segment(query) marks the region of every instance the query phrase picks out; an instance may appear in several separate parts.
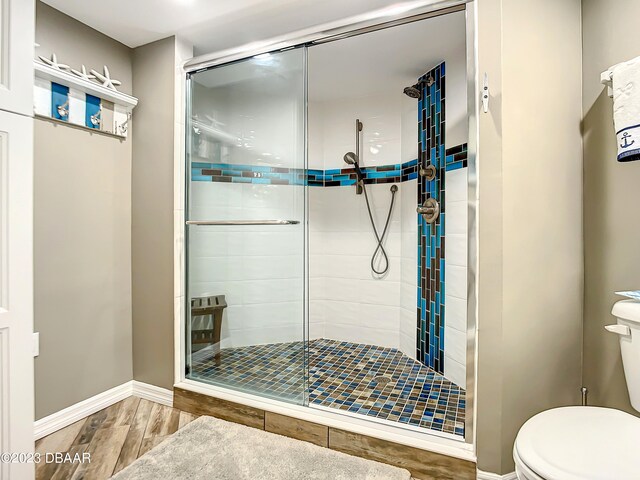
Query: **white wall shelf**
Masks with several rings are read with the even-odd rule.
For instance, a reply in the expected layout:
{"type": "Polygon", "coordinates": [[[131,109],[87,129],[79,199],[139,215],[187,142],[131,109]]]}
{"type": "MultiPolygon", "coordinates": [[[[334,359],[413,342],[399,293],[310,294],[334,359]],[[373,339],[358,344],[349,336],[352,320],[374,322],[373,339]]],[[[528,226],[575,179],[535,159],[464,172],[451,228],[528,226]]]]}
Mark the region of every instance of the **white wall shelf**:
{"type": "Polygon", "coordinates": [[[35,77],[60,84],[95,96],[131,110],[137,105],[138,99],[132,96],[103,86],[97,83],[79,77],[73,74],[50,66],[34,60],[35,77]]]}
{"type": "Polygon", "coordinates": [[[39,119],[50,122],[55,125],[61,125],[85,131],[89,133],[108,136],[109,137],[114,137],[121,140],[124,140],[128,137],[119,134],[101,130],[96,128],[92,128],[62,120],[57,119],[50,116],[35,113],[33,118],[39,119]]]}
{"type": "Polygon", "coordinates": [[[132,96],[104,86],[86,78],[82,78],[70,72],[34,60],[34,114],[38,117],[49,118],[56,122],[126,139],[132,110],[138,104],[138,99],[132,96]]]}

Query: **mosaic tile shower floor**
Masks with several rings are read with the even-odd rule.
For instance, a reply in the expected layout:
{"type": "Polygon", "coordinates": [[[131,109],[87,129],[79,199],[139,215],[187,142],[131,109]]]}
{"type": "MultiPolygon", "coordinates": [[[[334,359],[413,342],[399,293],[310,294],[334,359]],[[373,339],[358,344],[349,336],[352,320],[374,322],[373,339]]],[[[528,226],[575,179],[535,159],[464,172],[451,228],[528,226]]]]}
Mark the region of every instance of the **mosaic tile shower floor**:
{"type": "MultiPolygon", "coordinates": [[[[324,339],[309,341],[309,403],[334,408],[381,419],[458,435],[464,435],[465,391],[452,383],[440,374],[412,359],[396,349],[324,339]]],[[[300,403],[304,376],[304,342],[294,342],[225,349],[221,350],[219,366],[211,356],[193,362],[190,377],[221,385],[300,403]]]]}

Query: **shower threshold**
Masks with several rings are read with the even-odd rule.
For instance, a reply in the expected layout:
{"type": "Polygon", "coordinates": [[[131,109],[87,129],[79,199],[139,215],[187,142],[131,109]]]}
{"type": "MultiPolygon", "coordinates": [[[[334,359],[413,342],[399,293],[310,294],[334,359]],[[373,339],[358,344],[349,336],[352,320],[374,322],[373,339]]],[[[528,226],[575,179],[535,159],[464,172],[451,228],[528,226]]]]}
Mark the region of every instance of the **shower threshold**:
{"type": "Polygon", "coordinates": [[[270,344],[223,349],[218,363],[205,356],[193,362],[190,379],[300,405],[305,404],[303,394],[307,393],[308,406],[325,411],[332,411],[351,417],[358,417],[395,427],[400,427],[419,432],[429,431],[460,439],[464,438],[465,392],[443,376],[395,349],[319,338],[308,343],[309,372],[308,387],[304,389],[304,342],[270,344]]]}

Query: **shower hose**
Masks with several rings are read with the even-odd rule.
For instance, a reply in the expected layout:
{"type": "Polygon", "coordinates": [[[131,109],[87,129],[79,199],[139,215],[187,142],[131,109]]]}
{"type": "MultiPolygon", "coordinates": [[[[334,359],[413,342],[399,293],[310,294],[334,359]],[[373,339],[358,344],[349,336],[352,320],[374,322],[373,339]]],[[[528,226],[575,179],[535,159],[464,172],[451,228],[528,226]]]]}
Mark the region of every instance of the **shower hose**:
{"type": "Polygon", "coordinates": [[[371,223],[377,242],[377,246],[371,258],[371,268],[374,273],[378,275],[384,275],[389,269],[389,259],[383,244],[385,238],[388,230],[395,200],[395,195],[398,189],[396,185],[392,185],[390,190],[392,196],[386,221],[381,235],[380,236],[376,227],[370,204],[368,197],[366,186],[363,181],[363,189],[369,216],[371,223]],[[375,264],[376,257],[378,256],[379,252],[382,254],[384,268],[377,270],[375,264]]]}

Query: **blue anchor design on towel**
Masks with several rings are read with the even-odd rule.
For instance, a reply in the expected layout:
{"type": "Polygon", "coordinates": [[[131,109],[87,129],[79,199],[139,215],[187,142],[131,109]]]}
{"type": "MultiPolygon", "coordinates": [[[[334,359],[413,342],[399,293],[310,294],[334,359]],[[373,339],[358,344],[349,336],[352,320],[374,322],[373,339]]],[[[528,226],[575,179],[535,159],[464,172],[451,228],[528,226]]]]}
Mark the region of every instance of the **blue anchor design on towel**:
{"type": "Polygon", "coordinates": [[[621,144],[620,147],[623,148],[628,148],[634,144],[635,142],[635,140],[631,140],[631,142],[628,141],[631,136],[628,132],[625,132],[623,135],[624,144],[621,144]]]}

